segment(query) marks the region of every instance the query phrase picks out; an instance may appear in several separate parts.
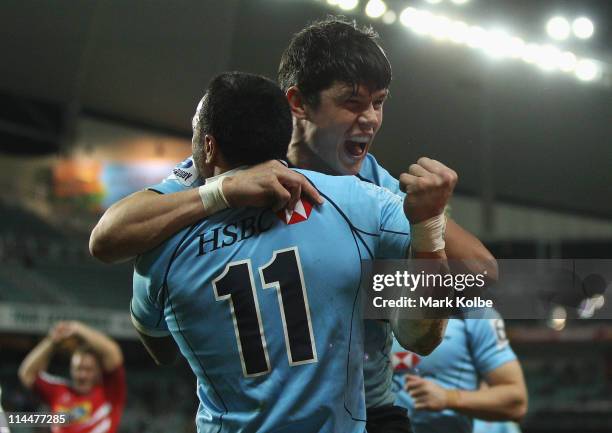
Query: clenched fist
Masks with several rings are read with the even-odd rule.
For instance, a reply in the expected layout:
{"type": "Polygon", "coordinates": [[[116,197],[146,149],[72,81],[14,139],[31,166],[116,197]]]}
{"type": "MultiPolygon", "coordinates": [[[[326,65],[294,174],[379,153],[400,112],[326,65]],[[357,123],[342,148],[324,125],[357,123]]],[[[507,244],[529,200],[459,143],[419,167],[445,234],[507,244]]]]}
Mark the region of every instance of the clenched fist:
{"type": "Polygon", "coordinates": [[[401,174],[399,178],[401,189],[405,191],[407,195],[404,201],[404,211],[411,224],[416,224],[438,215],[442,214],[446,205],[449,201],[458,179],[457,173],[438,161],[426,157],[422,157],[418,159],[417,163],[410,166],[408,173],[401,174]]]}

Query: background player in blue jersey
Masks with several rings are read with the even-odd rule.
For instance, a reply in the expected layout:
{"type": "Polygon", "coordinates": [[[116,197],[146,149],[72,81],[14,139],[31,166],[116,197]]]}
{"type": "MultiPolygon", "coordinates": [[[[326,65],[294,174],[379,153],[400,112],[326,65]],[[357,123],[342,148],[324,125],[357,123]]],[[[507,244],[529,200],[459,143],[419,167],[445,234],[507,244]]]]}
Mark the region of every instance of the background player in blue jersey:
{"type": "MultiPolygon", "coordinates": [[[[405,256],[410,244],[409,222],[416,209],[386,189],[349,177],[330,176],[304,171],[305,175],[328,201],[315,209],[304,199],[299,201],[293,212],[248,207],[221,210],[182,231],[157,248],[139,257],[135,265],[134,294],[131,305],[133,322],[153,355],[160,360],[156,340],[170,333],[198,378],[199,407],[197,422],[199,432],[258,432],[273,431],[362,432],[365,427],[365,401],[363,393],[363,341],[359,294],[362,259],[405,256]]],[[[291,115],[284,94],[272,81],[245,73],[226,73],[212,80],[194,118],[194,161],[206,179],[202,194],[221,194],[222,180],[246,165],[285,155],[291,132],[291,115]]],[[[427,218],[440,213],[453,190],[454,182],[432,182],[427,178],[421,179],[440,201],[415,208],[427,218]]],[[[435,256],[445,258],[442,249],[435,256]]]]}
{"type": "MultiPolygon", "coordinates": [[[[382,123],[383,106],[391,79],[391,68],[371,29],[359,29],[354,24],[331,19],[307,27],[294,36],[281,61],[279,80],[291,105],[294,123],[294,130],[288,154],[289,162],[296,166],[328,173],[357,175],[363,179],[399,192],[400,184],[368,152],[382,123]]],[[[201,181],[193,160],[189,159],[175,169],[175,174],[153,189],[164,193],[180,191],[175,194],[158,194],[149,190],[136,193],[116,204],[107,211],[92,233],[89,246],[93,254],[102,260],[110,262],[128,258],[153,248],[184,227],[211,213],[210,209],[203,205],[198,192],[201,181]]],[[[395,397],[391,391],[391,373],[389,357],[391,331],[385,324],[372,322],[367,326],[369,351],[366,366],[366,394],[369,410],[368,419],[377,422],[368,426],[370,432],[393,431],[385,419],[396,425],[399,432],[405,430],[406,420],[392,406],[395,397]]],[[[237,174],[224,183],[224,190],[230,205],[238,207],[250,196],[250,205],[283,207],[286,203],[293,207],[300,189],[316,198],[316,193],[309,191],[306,183],[278,162],[270,162],[237,174]]],[[[496,276],[495,260],[479,241],[448,219],[445,236],[447,257],[454,259],[470,259],[480,273],[485,268],[490,276],[496,276]]],[[[404,178],[403,190],[410,184],[410,201],[427,203],[430,195],[418,190],[414,176],[423,176],[442,169],[450,177],[455,174],[439,162],[421,157],[404,178]]],[[[422,352],[430,351],[438,343],[439,333],[432,333],[430,341],[423,341],[422,352]]]]}
{"type": "Polygon", "coordinates": [[[472,433],[521,433],[521,429],[519,425],[515,422],[511,421],[487,421],[475,419],[472,433]]]}
{"type": "Polygon", "coordinates": [[[397,404],[408,408],[414,433],[467,433],[473,431],[473,417],[488,420],[519,420],[525,415],[527,408],[527,392],[520,364],[510,346],[505,331],[503,319],[499,317],[494,319],[471,319],[451,318],[443,341],[429,356],[414,359],[406,358],[405,350],[395,342],[393,347],[395,366],[394,385],[398,391],[397,404]],[[487,385],[480,388],[481,380],[487,385]]]}

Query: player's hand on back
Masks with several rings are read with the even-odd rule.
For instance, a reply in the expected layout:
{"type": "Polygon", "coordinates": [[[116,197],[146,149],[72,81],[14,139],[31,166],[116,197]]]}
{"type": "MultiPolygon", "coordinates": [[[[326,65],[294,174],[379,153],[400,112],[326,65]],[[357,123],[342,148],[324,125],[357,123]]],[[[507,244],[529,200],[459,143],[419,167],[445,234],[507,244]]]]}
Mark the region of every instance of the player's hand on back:
{"type": "Polygon", "coordinates": [[[413,225],[439,215],[443,213],[445,207],[449,201],[458,179],[457,173],[438,161],[426,157],[422,157],[418,159],[417,163],[410,166],[408,173],[401,174],[399,178],[401,189],[408,193],[404,201],[404,210],[409,220],[413,225]]]}
{"type": "Polygon", "coordinates": [[[223,182],[223,194],[232,208],[243,207],[271,207],[276,211],[284,208],[293,209],[302,194],[316,204],[320,204],[324,201],[318,192],[303,175],[290,169],[280,162],[275,160],[259,164],[248,169],[241,171],[234,175],[226,177],[223,182]]]}

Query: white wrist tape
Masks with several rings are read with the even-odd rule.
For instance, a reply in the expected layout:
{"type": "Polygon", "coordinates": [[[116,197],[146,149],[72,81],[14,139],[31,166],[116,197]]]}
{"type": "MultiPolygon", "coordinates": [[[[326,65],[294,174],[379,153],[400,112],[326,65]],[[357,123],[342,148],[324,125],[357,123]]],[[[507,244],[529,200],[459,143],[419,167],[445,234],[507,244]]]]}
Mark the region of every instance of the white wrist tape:
{"type": "Polygon", "coordinates": [[[433,252],[445,249],[445,241],[446,217],[443,213],[439,215],[428,219],[417,224],[411,225],[411,247],[413,251],[420,252],[433,252]]]}
{"type": "Polygon", "coordinates": [[[221,178],[207,183],[199,187],[198,190],[199,194],[207,215],[211,215],[221,210],[228,208],[229,204],[222,191],[222,185],[225,178],[221,176],[221,178]]]}

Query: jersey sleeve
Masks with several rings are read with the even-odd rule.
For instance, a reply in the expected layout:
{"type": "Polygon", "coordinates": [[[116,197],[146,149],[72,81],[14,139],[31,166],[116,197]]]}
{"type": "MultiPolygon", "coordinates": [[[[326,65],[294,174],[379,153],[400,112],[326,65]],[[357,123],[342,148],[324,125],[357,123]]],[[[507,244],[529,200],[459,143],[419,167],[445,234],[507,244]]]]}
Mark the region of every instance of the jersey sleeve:
{"type": "Polygon", "coordinates": [[[193,159],[192,155],[180,163],[175,166],[171,174],[161,181],[160,183],[147,187],[147,189],[161,194],[166,194],[178,192],[199,186],[202,184],[198,171],[193,159]]]}
{"type": "Polygon", "coordinates": [[[37,376],[34,383],[33,390],[46,404],[51,405],[55,395],[65,387],[65,381],[62,379],[44,372],[40,372],[37,376]]]}
{"type": "Polygon", "coordinates": [[[502,318],[498,317],[489,319],[465,319],[469,324],[469,328],[468,336],[474,362],[477,372],[481,375],[485,374],[499,367],[508,362],[515,360],[516,356],[511,348],[506,335],[504,322],[502,318]]]}
{"type": "Polygon", "coordinates": [[[411,239],[409,223],[403,209],[403,199],[397,195],[393,194],[386,190],[379,188],[380,218],[380,225],[379,230],[380,234],[379,247],[375,258],[384,259],[399,259],[407,257],[411,239]]]}
{"type": "Polygon", "coordinates": [[[131,319],[134,326],[140,333],[153,337],[164,337],[170,335],[167,326],[164,315],[165,299],[166,292],[163,285],[164,281],[162,273],[165,269],[164,262],[161,257],[157,256],[155,252],[151,252],[139,257],[136,263],[133,280],[133,295],[130,306],[131,319]]]}

